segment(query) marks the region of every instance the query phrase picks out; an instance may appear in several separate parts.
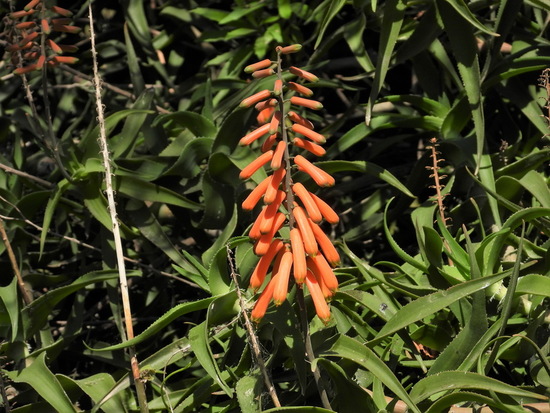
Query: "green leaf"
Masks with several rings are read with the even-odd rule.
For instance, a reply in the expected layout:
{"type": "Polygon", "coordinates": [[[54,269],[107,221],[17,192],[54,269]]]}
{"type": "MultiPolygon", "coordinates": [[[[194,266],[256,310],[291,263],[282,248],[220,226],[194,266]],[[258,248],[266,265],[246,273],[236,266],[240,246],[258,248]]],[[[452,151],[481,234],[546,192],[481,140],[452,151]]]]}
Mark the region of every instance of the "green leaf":
{"type": "Polygon", "coordinates": [[[369,348],[357,341],[349,337],[342,335],[336,341],[328,351],[322,353],[319,357],[341,357],[353,361],[371,372],[399,398],[406,403],[411,411],[419,413],[421,412],[401,384],[399,380],[385,363],[377,357],[377,355],[369,348]]]}
{"type": "MultiPolygon", "coordinates": [[[[110,374],[104,373],[99,373],[80,380],[75,380],[67,376],[61,376],[64,380],[72,382],[88,395],[94,403],[100,402],[111,390],[116,384],[116,382],[110,374]]],[[[113,394],[113,395],[104,401],[101,408],[104,413],[120,413],[127,412],[126,401],[121,393],[113,394]]]]}
{"type": "Polygon", "coordinates": [[[137,177],[127,176],[115,176],[114,183],[114,189],[118,192],[131,198],[144,201],[164,203],[189,209],[196,210],[203,208],[201,204],[190,200],[173,191],[155,184],[145,181],[137,177]]]}
{"type": "Polygon", "coordinates": [[[233,394],[233,390],[228,385],[222,377],[220,369],[215,360],[211,349],[209,345],[208,332],[210,323],[216,324],[214,318],[225,319],[232,314],[227,313],[227,308],[224,302],[229,301],[233,305],[236,301],[236,291],[232,291],[218,298],[209,305],[207,320],[191,329],[189,333],[189,342],[194,353],[201,365],[206,371],[210,377],[212,377],[224,392],[231,398],[233,394]]]}
{"type": "Polygon", "coordinates": [[[138,228],[141,234],[174,262],[187,271],[196,271],[187,261],[180,252],[174,245],[162,227],[157,218],[150,210],[144,202],[133,200],[127,204],[126,211],[132,220],[132,224],[138,228]]]}
{"type": "Polygon", "coordinates": [[[289,0],[277,0],[277,6],[278,12],[280,17],[286,20],[290,18],[292,16],[292,12],[291,1],[289,0]]]}
{"type": "Polygon", "coordinates": [[[256,413],[260,412],[260,408],[258,405],[258,389],[260,389],[263,383],[260,374],[257,374],[243,377],[237,382],[235,389],[240,410],[243,413],[256,413]]]}
{"type": "Polygon", "coordinates": [[[445,0],[451,7],[455,9],[455,11],[463,17],[466,21],[479,30],[490,35],[495,36],[499,36],[499,34],[489,29],[481,23],[479,21],[475,16],[470,10],[467,5],[463,0],[445,0]]]}
{"type": "MultiPolygon", "coordinates": [[[[102,271],[96,271],[85,274],[67,286],[57,288],[46,293],[35,300],[28,306],[22,310],[28,314],[31,322],[27,334],[29,336],[35,334],[45,323],[52,312],[59,302],[71,294],[89,285],[100,282],[116,279],[118,278],[118,272],[114,270],[106,270],[102,271]]],[[[127,275],[128,277],[141,275],[139,271],[128,271],[127,275]]]]}
{"type": "Polygon", "coordinates": [[[18,373],[13,371],[7,373],[11,380],[17,383],[26,383],[54,408],[59,412],[78,412],[55,376],[46,365],[45,361],[46,353],[43,352],[33,361],[18,373]]]}
{"type": "Polygon", "coordinates": [[[121,132],[110,140],[109,145],[112,155],[112,159],[116,159],[129,156],[131,154],[139,135],[140,130],[146,121],[152,114],[146,110],[151,108],[155,94],[153,89],[147,89],[139,96],[133,105],[133,109],[137,109],[137,112],[128,116],[125,120],[124,125],[121,132]]]}
{"type": "Polygon", "coordinates": [[[400,330],[415,322],[420,320],[445,308],[460,299],[466,297],[495,283],[505,278],[510,275],[510,270],[502,273],[465,282],[461,284],[453,286],[446,290],[439,291],[429,295],[421,297],[404,306],[391,318],[388,321],[380,331],[374,340],[377,342],[383,338],[400,330]]]}
{"type": "Polygon", "coordinates": [[[516,290],[517,295],[525,294],[542,295],[540,296],[550,297],[550,277],[537,274],[529,274],[519,279],[516,290]]]}
{"type": "Polygon", "coordinates": [[[18,336],[20,321],[20,310],[18,302],[18,287],[17,278],[14,276],[9,284],[0,288],[0,299],[6,312],[6,314],[9,319],[10,324],[11,328],[11,341],[14,342],[18,336]]]}
{"type": "Polygon", "coordinates": [[[193,8],[192,7],[191,12],[199,15],[204,17],[208,19],[219,23],[220,21],[226,17],[229,13],[229,11],[214,9],[210,8],[196,7],[198,8],[193,8]]]}
{"type": "Polygon", "coordinates": [[[494,392],[500,394],[505,394],[513,396],[528,398],[533,398],[543,400],[547,399],[547,397],[513,386],[504,383],[498,380],[475,373],[469,372],[444,372],[424,378],[415,384],[410,393],[411,398],[416,404],[439,392],[457,389],[476,389],[494,392]]]}
{"type": "Polygon", "coordinates": [[[168,123],[169,121],[173,121],[178,125],[187,128],[197,137],[213,137],[217,134],[217,129],[213,122],[201,114],[187,111],[179,111],[168,114],[158,116],[153,123],[154,126],[160,123],[168,123]]]}
{"type": "Polygon", "coordinates": [[[317,49],[323,38],[324,34],[328,27],[331,22],[346,3],[346,0],[332,0],[332,1],[321,3],[320,7],[324,7],[325,9],[322,19],[319,25],[318,24],[319,31],[317,35],[317,39],[314,46],[314,49],[317,49]],[[324,6],[328,5],[328,7],[324,6]]]}
{"type": "Polygon", "coordinates": [[[366,126],[370,125],[372,116],[372,110],[376,99],[380,91],[385,80],[386,75],[389,68],[390,62],[403,22],[404,14],[406,6],[403,0],[388,0],[385,4],[378,50],[378,56],[376,66],[376,70],[373,84],[366,109],[365,120],[366,126]]]}
{"type": "Polygon", "coordinates": [[[145,82],[142,75],[140,68],[140,64],[138,62],[138,58],[131,39],[128,28],[128,25],[124,25],[123,29],[124,31],[124,35],[126,48],[126,52],[128,61],[128,67],[131,81],[133,85],[134,93],[137,96],[141,95],[145,89],[145,82]]]}
{"type": "Polygon", "coordinates": [[[323,162],[317,162],[314,164],[329,173],[344,172],[358,172],[368,174],[379,178],[400,191],[404,194],[414,199],[414,195],[392,174],[388,170],[370,162],[358,161],[325,161],[323,162]]]}
{"type": "Polygon", "coordinates": [[[364,14],[360,12],[359,17],[344,26],[344,37],[348,44],[352,52],[354,57],[364,70],[368,73],[374,71],[375,67],[366,51],[363,40],[363,36],[366,26],[366,19],[364,14]]]}
{"type": "Polygon", "coordinates": [[[226,244],[229,239],[233,234],[237,225],[238,219],[238,211],[237,206],[235,203],[232,217],[223,230],[218,234],[216,239],[212,246],[207,249],[202,255],[202,261],[205,265],[209,265],[213,259],[214,255],[226,244]]]}
{"type": "Polygon", "coordinates": [[[219,24],[222,25],[235,22],[250,14],[255,12],[255,11],[265,7],[265,3],[259,1],[255,3],[250,3],[245,6],[247,7],[236,7],[228,14],[224,18],[219,21],[219,24]]]}
{"type": "MultiPolygon", "coordinates": [[[[457,405],[466,402],[475,402],[481,405],[487,405],[498,409],[502,409],[506,407],[494,399],[480,394],[469,392],[458,392],[449,394],[439,398],[435,401],[425,413],[437,413],[447,411],[449,407],[457,405]]],[[[522,412],[525,411],[522,407],[522,412]]]]}
{"type": "Polygon", "coordinates": [[[126,348],[140,343],[159,334],[164,328],[178,318],[186,314],[197,311],[206,309],[217,297],[210,297],[201,300],[179,304],[168,311],[160,317],[145,330],[133,338],[122,343],[101,348],[94,348],[91,350],[100,352],[117,350],[126,348]]]}
{"type": "Polygon", "coordinates": [[[59,183],[56,188],[52,198],[49,199],[44,214],[41,233],[40,238],[39,253],[39,257],[41,257],[43,252],[44,246],[48,232],[50,229],[51,222],[55,211],[61,198],[65,192],[70,186],[70,183],[66,179],[62,179],[59,183]]]}

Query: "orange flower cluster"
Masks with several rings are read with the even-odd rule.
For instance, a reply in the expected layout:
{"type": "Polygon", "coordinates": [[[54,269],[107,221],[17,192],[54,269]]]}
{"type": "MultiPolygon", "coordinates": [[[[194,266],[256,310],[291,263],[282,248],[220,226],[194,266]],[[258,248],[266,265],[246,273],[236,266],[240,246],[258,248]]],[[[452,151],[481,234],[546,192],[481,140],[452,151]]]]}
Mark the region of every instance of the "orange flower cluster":
{"type": "Polygon", "coordinates": [[[5,49],[12,54],[12,62],[16,65],[19,61],[19,55],[23,59],[24,65],[14,70],[14,74],[23,74],[42,69],[45,65],[54,66],[64,63],[69,65],[78,62],[78,58],[60,55],[65,52],[76,52],[78,47],[71,45],[59,45],[49,37],[52,31],[72,34],[80,32],[80,27],[70,25],[72,13],[68,10],[57,6],[51,5],[41,0],[31,0],[22,10],[10,13],[9,16],[13,22],[15,30],[13,41],[5,49]],[[42,44],[42,36],[45,40],[42,44]]]}
{"type": "MultiPolygon", "coordinates": [[[[312,90],[300,83],[283,81],[282,55],[299,51],[302,45],[292,45],[285,47],[277,47],[277,62],[266,59],[245,67],[245,72],[251,73],[253,78],[275,77],[272,89],[263,90],[243,100],[240,107],[255,107],[258,112],[257,119],[260,126],[243,137],[239,143],[245,147],[263,138],[261,149],[262,154],[243,169],[240,174],[240,179],[247,179],[264,166],[268,166],[273,173],[262,181],[241,204],[244,210],[253,210],[263,197],[263,208],[250,229],[249,236],[254,242],[254,251],[260,258],[251,276],[250,287],[257,291],[265,284],[251,314],[253,320],[258,321],[264,316],[270,302],[280,305],[286,299],[290,284],[294,282],[301,288],[305,282],[313,301],[318,316],[325,324],[330,318],[330,310],[327,302],[338,288],[338,281],[332,269],[340,263],[339,254],[331,241],[320,226],[323,220],[331,224],[337,224],[339,217],[329,205],[306,188],[302,183],[293,181],[292,169],[302,171],[314,180],[318,186],[325,187],[334,185],[335,181],[333,177],[300,154],[290,155],[292,146],[300,151],[304,150],[316,156],[322,156],[326,153],[322,145],[326,141],[325,137],[314,130],[314,125],[306,118],[297,112],[300,107],[316,110],[322,109],[323,105],[317,101],[309,99],[313,94],[312,90]],[[286,224],[289,228],[289,239],[284,239],[281,230],[286,224]],[[266,284],[267,273],[272,274],[266,284]],[[285,100],[285,94],[292,95],[285,100]]],[[[319,79],[311,73],[296,67],[290,67],[287,71],[301,79],[315,83],[319,79]]]]}

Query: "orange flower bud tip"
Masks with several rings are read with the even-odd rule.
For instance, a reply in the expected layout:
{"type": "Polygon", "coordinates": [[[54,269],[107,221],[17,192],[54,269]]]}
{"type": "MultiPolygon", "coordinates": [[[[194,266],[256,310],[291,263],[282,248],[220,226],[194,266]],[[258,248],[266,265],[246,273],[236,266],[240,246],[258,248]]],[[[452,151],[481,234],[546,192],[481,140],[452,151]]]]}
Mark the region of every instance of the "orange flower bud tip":
{"type": "Polygon", "coordinates": [[[13,72],[16,75],[22,75],[33,71],[37,69],[37,65],[36,63],[27,66],[15,69],[13,72]]]}
{"type": "Polygon", "coordinates": [[[65,17],[70,17],[74,14],[71,11],[57,6],[52,6],[51,9],[54,13],[58,14],[65,17]]]}
{"type": "Polygon", "coordinates": [[[320,79],[317,76],[309,72],[299,68],[292,66],[288,70],[293,74],[302,78],[310,82],[316,82],[320,79]]]}
{"type": "Polygon", "coordinates": [[[47,39],[47,42],[50,48],[57,54],[61,54],[63,51],[63,49],[56,43],[52,40],[51,39],[47,39]]]}
{"type": "Polygon", "coordinates": [[[288,82],[287,84],[290,89],[299,93],[305,96],[309,97],[313,95],[313,91],[310,89],[300,84],[293,82],[288,82]]]}
{"type": "Polygon", "coordinates": [[[54,24],[53,26],[53,30],[59,32],[69,33],[74,34],[81,32],[81,28],[77,26],[67,25],[54,24]]]}
{"type": "Polygon", "coordinates": [[[28,29],[32,28],[36,26],[36,23],[33,21],[30,21],[26,22],[22,22],[15,25],[16,28],[19,29],[28,29]]]}
{"type": "Polygon", "coordinates": [[[47,20],[42,18],[41,23],[42,32],[46,34],[50,34],[51,33],[51,29],[49,24],[47,20]]]}
{"type": "Polygon", "coordinates": [[[272,68],[268,68],[266,69],[258,70],[253,72],[252,75],[252,77],[256,79],[263,78],[273,75],[275,73],[273,69],[272,68]]]}
{"type": "Polygon", "coordinates": [[[78,62],[79,60],[78,58],[69,56],[55,56],[51,59],[55,62],[61,64],[74,64],[78,62]]]}
{"type": "Polygon", "coordinates": [[[274,87],[273,94],[276,96],[280,96],[282,92],[282,90],[283,84],[281,79],[277,79],[274,83],[274,87]]]}
{"type": "Polygon", "coordinates": [[[37,4],[39,4],[41,0],[32,0],[24,6],[24,11],[29,11],[34,8],[37,4]]]}
{"type": "Polygon", "coordinates": [[[268,68],[272,63],[270,59],[265,59],[263,60],[250,65],[246,66],[244,70],[247,73],[252,73],[257,71],[260,70],[268,68]]]}
{"type": "Polygon", "coordinates": [[[278,46],[276,48],[276,52],[282,54],[289,54],[298,52],[302,49],[302,45],[300,44],[292,44],[294,45],[284,46],[286,47],[278,46]]]}
{"type": "Polygon", "coordinates": [[[326,138],[321,134],[320,134],[301,124],[293,124],[291,129],[295,132],[300,134],[308,138],[318,144],[323,144],[326,142],[326,138]]]}
{"type": "Polygon", "coordinates": [[[9,17],[10,16],[13,19],[18,19],[28,15],[34,14],[37,11],[34,9],[32,9],[27,11],[23,10],[18,11],[10,13],[9,17]]]}
{"type": "Polygon", "coordinates": [[[244,168],[239,175],[241,179],[247,179],[251,177],[254,173],[264,165],[269,162],[270,162],[273,156],[273,150],[264,153],[257,158],[244,168]]]}
{"type": "Polygon", "coordinates": [[[37,69],[42,69],[42,68],[44,65],[46,58],[46,56],[44,55],[40,55],[37,61],[37,69]]]}
{"type": "Polygon", "coordinates": [[[266,89],[264,90],[259,92],[245,99],[241,102],[239,106],[243,108],[248,108],[257,103],[270,97],[272,93],[270,90],[266,89]]]}
{"type": "Polygon", "coordinates": [[[293,96],[290,100],[291,104],[299,106],[301,106],[314,110],[319,110],[323,108],[323,107],[322,103],[314,100],[302,98],[301,97],[293,96]]]}

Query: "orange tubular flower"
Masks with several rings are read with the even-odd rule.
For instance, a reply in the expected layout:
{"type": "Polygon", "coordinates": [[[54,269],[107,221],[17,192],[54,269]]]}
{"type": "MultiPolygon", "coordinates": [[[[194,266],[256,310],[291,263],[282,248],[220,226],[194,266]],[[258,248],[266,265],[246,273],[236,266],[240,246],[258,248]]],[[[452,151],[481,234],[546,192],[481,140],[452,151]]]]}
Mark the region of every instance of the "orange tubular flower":
{"type": "Polygon", "coordinates": [[[292,130],[297,133],[301,134],[318,144],[323,144],[327,141],[326,140],[324,136],[300,124],[293,124],[292,126],[292,130]]]}
{"type": "Polygon", "coordinates": [[[267,108],[272,107],[272,108],[276,106],[277,104],[277,100],[275,99],[268,99],[266,100],[255,104],[255,109],[259,111],[260,111],[267,108]]]}
{"type": "Polygon", "coordinates": [[[321,222],[323,218],[315,202],[311,196],[308,190],[300,183],[295,183],[292,188],[293,192],[299,197],[309,217],[312,221],[317,222],[321,222]]]}
{"type": "Polygon", "coordinates": [[[269,162],[270,162],[273,156],[273,151],[271,150],[266,152],[261,155],[242,170],[239,176],[242,179],[247,179],[251,177],[256,171],[269,162]]]}
{"type": "Polygon", "coordinates": [[[306,150],[313,154],[317,156],[323,156],[326,154],[326,150],[322,147],[319,145],[304,139],[298,138],[294,138],[293,143],[296,146],[306,150]]]}
{"type": "Polygon", "coordinates": [[[264,142],[261,147],[261,151],[264,152],[265,152],[271,149],[276,141],[277,141],[278,136],[278,132],[274,134],[270,135],[264,142]]]}
{"type": "Polygon", "coordinates": [[[275,108],[270,106],[263,109],[259,112],[259,113],[256,118],[259,125],[263,125],[269,122],[270,122],[274,112],[275,112],[275,108]]]}
{"type": "Polygon", "coordinates": [[[339,217],[333,209],[323,200],[311,192],[310,194],[316,203],[319,209],[325,220],[331,224],[337,224],[339,221],[339,217]]]}
{"type": "Polygon", "coordinates": [[[277,170],[281,168],[283,160],[283,156],[286,148],[287,146],[286,142],[282,141],[279,141],[275,150],[273,158],[271,162],[271,167],[273,170],[277,170]]]}
{"type": "Polygon", "coordinates": [[[302,95],[309,97],[313,96],[313,91],[310,89],[300,84],[293,82],[288,82],[287,87],[288,85],[289,89],[293,90],[301,94],[302,95]]]}
{"type": "Polygon", "coordinates": [[[264,204],[271,204],[275,199],[279,190],[280,183],[286,174],[286,168],[281,168],[276,170],[270,178],[270,181],[266,189],[264,197],[264,204]]]}
{"type": "Polygon", "coordinates": [[[267,177],[258,185],[252,191],[242,203],[242,209],[250,211],[254,209],[258,202],[265,193],[272,177],[267,177]]]}
{"type": "Polygon", "coordinates": [[[250,280],[249,287],[255,290],[259,289],[263,283],[265,279],[268,270],[275,257],[282,249],[284,245],[280,239],[275,239],[271,244],[268,249],[265,255],[261,256],[251,276],[250,280]]]}
{"type": "Polygon", "coordinates": [[[268,98],[271,97],[272,93],[270,90],[266,89],[264,90],[259,92],[245,99],[241,102],[239,106],[243,108],[247,108],[258,103],[259,102],[268,98]]]}
{"type": "Polygon", "coordinates": [[[276,277],[276,281],[273,294],[273,298],[275,305],[279,306],[285,301],[287,296],[288,290],[288,286],[290,274],[293,262],[293,256],[291,251],[286,250],[283,255],[278,268],[277,272],[274,277],[276,277]]]}
{"type": "Polygon", "coordinates": [[[276,133],[278,131],[280,122],[282,117],[282,115],[280,111],[275,111],[275,112],[271,120],[269,128],[269,133],[272,134],[276,133]]]}
{"type": "Polygon", "coordinates": [[[269,67],[272,63],[270,59],[265,59],[263,60],[250,65],[246,66],[244,70],[247,73],[252,73],[269,67]]]}
{"type": "Polygon", "coordinates": [[[279,190],[277,194],[276,198],[273,203],[269,204],[266,208],[262,223],[260,225],[260,233],[263,234],[269,233],[274,224],[275,218],[281,204],[286,197],[286,193],[279,190]]]}
{"type": "Polygon", "coordinates": [[[251,313],[251,319],[255,322],[259,322],[264,316],[266,312],[273,295],[275,283],[275,277],[273,277],[262,292],[259,297],[251,313]]]}
{"type": "Polygon", "coordinates": [[[304,107],[315,110],[319,110],[323,108],[323,104],[319,102],[314,100],[302,98],[301,97],[293,96],[290,100],[291,104],[304,107]]]}
{"type": "Polygon", "coordinates": [[[15,25],[15,28],[22,30],[33,28],[37,25],[36,24],[34,21],[29,21],[27,22],[22,22],[15,25]]]}
{"type": "Polygon", "coordinates": [[[57,6],[52,6],[51,9],[53,12],[65,17],[70,17],[74,14],[71,11],[57,6]]]}
{"type": "Polygon", "coordinates": [[[314,274],[319,277],[331,292],[337,291],[338,287],[338,281],[332,269],[322,254],[318,254],[314,256],[310,256],[307,258],[308,268],[311,269],[314,274]]]}
{"type": "Polygon", "coordinates": [[[292,66],[288,69],[292,74],[296,75],[310,82],[316,82],[320,79],[315,75],[302,69],[292,66]]]}
{"type": "Polygon", "coordinates": [[[57,54],[61,54],[63,51],[61,47],[51,39],[47,39],[47,42],[50,48],[57,54]]]}
{"type": "Polygon", "coordinates": [[[313,123],[308,120],[300,115],[293,111],[289,111],[288,114],[288,118],[293,122],[312,130],[314,129],[314,127],[313,123]]]}
{"type": "Polygon", "coordinates": [[[284,47],[278,46],[276,47],[276,51],[281,54],[288,54],[295,53],[301,50],[302,49],[302,45],[300,44],[295,44],[288,46],[284,47]]]}
{"type": "Polygon", "coordinates": [[[278,212],[274,220],[274,224],[269,233],[262,235],[255,244],[254,251],[256,255],[265,255],[274,237],[274,236],[281,227],[286,220],[286,216],[282,213],[278,212]]]}
{"type": "Polygon", "coordinates": [[[268,124],[264,124],[258,128],[244,136],[244,137],[240,139],[239,144],[239,145],[244,146],[250,145],[253,142],[268,133],[268,132],[270,125],[268,124]]]}
{"type": "Polygon", "coordinates": [[[307,269],[306,258],[303,241],[301,235],[299,228],[293,228],[290,232],[290,238],[293,257],[293,261],[294,277],[296,283],[301,284],[304,282],[306,275],[307,269]]]}
{"type": "Polygon", "coordinates": [[[41,22],[41,28],[42,32],[46,34],[50,34],[51,33],[51,29],[47,20],[46,19],[42,19],[41,22]]]}
{"type": "Polygon", "coordinates": [[[41,0],[31,0],[29,3],[24,6],[24,10],[27,11],[29,11],[35,7],[41,0]]]}
{"type": "Polygon", "coordinates": [[[252,226],[249,232],[249,235],[250,239],[254,240],[258,240],[260,239],[262,235],[260,231],[260,226],[263,221],[265,215],[266,207],[264,207],[257,217],[252,226]]]}
{"type": "Polygon", "coordinates": [[[310,225],[312,229],[317,242],[326,259],[331,266],[335,267],[340,264],[340,258],[339,254],[334,246],[332,242],[321,228],[321,227],[314,222],[310,218],[310,225]]]}
{"type": "Polygon", "coordinates": [[[269,68],[266,69],[258,70],[252,73],[252,77],[256,78],[255,79],[267,77],[274,74],[275,73],[273,69],[269,68]]]}
{"type": "Polygon", "coordinates": [[[280,96],[282,92],[283,84],[281,79],[277,79],[274,83],[273,94],[276,96],[280,96]]]}
{"type": "Polygon", "coordinates": [[[331,175],[314,165],[301,155],[296,155],[294,158],[294,162],[298,167],[301,170],[308,174],[319,186],[324,187],[332,186],[335,184],[335,180],[331,175]]]}
{"type": "Polygon", "coordinates": [[[305,251],[308,255],[312,256],[318,254],[318,246],[312,229],[310,225],[307,217],[303,209],[296,205],[293,209],[293,215],[295,219],[301,234],[304,246],[305,251]]]}
{"type": "Polygon", "coordinates": [[[330,318],[330,310],[328,305],[322,292],[321,287],[318,282],[315,276],[311,271],[307,271],[305,282],[313,301],[317,316],[323,321],[323,323],[327,324],[330,318]]]}

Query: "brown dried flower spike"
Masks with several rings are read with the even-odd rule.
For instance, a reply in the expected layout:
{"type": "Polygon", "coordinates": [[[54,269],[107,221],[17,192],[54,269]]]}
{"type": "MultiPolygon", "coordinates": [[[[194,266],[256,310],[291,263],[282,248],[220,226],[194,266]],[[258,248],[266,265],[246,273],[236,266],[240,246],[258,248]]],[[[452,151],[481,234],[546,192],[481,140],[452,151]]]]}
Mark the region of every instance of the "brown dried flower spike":
{"type": "MultiPolygon", "coordinates": [[[[247,66],[244,72],[251,73],[253,78],[262,78],[276,74],[272,88],[263,90],[243,100],[239,106],[246,108],[256,105],[259,127],[245,135],[240,141],[240,145],[247,146],[261,140],[261,154],[241,171],[240,178],[247,179],[266,165],[274,172],[263,180],[243,202],[242,209],[253,210],[263,198],[263,206],[248,234],[254,243],[254,251],[260,258],[250,279],[250,287],[256,291],[264,287],[250,316],[258,322],[264,315],[271,301],[279,306],[286,298],[289,290],[295,282],[300,289],[305,284],[311,296],[318,316],[325,324],[330,318],[330,309],[327,302],[338,288],[338,282],[332,268],[341,262],[338,252],[320,225],[324,221],[334,224],[338,222],[338,216],[329,205],[307,189],[306,185],[294,181],[293,170],[301,170],[321,187],[334,185],[335,181],[332,176],[306,158],[307,153],[322,157],[326,151],[320,146],[326,142],[326,137],[313,130],[314,126],[306,117],[296,112],[301,108],[320,110],[324,106],[319,102],[309,98],[314,94],[311,89],[297,82],[287,82],[283,79],[282,56],[300,51],[301,44],[276,48],[277,59],[275,63],[268,59],[247,66]],[[290,240],[283,237],[281,230],[285,226],[289,228],[290,240]],[[293,96],[297,93],[308,98],[293,96]],[[292,157],[292,151],[299,152],[292,157]]],[[[291,67],[287,70],[303,81],[315,82],[319,79],[311,73],[296,67],[291,67]]]]}

